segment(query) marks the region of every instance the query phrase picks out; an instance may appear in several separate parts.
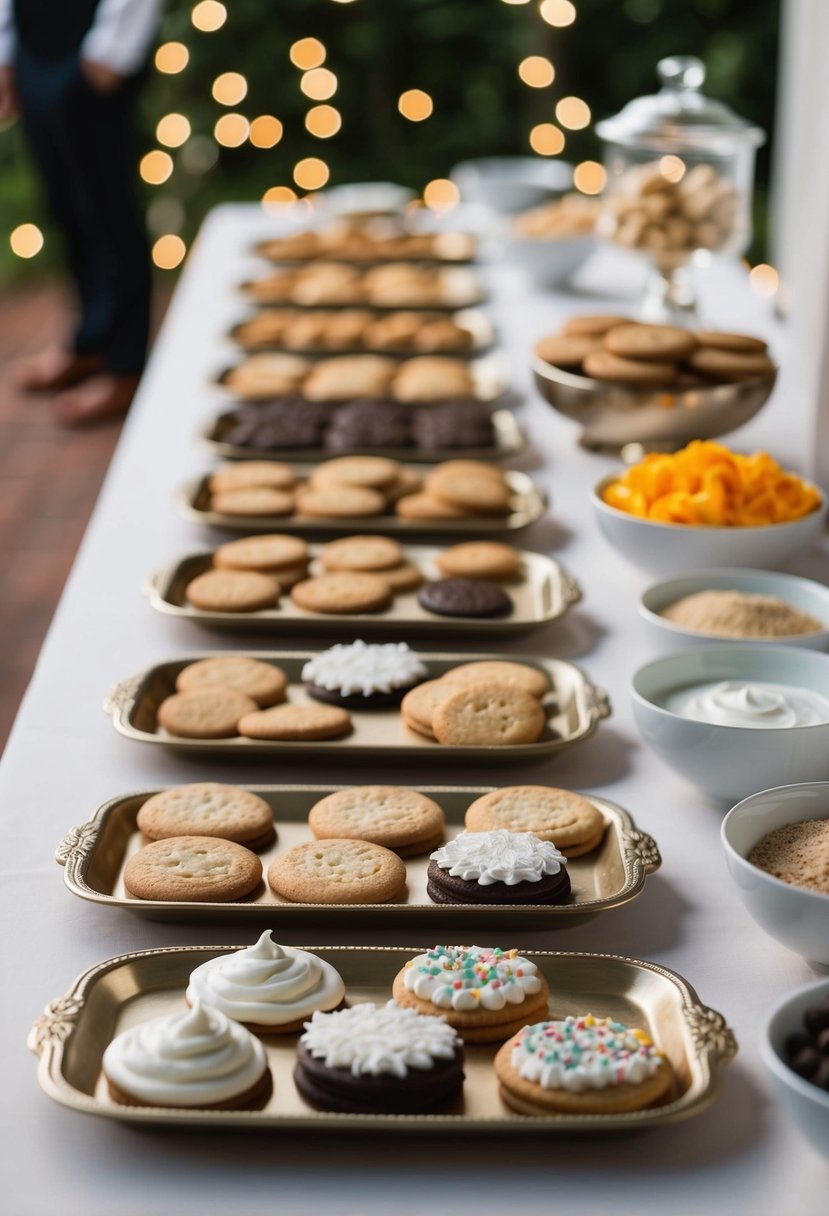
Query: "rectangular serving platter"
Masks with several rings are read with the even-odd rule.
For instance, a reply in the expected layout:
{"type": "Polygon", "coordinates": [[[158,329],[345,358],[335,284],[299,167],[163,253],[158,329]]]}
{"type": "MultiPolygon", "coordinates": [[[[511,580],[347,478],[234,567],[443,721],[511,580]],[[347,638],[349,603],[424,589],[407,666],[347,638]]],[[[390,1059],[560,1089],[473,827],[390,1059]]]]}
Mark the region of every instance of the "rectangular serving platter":
{"type": "MultiPolygon", "coordinates": [[[[176,676],[186,665],[217,653],[201,652],[158,663],[118,683],[104,702],[104,711],[111,715],[117,731],[132,740],[164,746],[182,754],[203,754],[241,760],[282,757],[339,759],[350,761],[405,759],[430,763],[456,763],[460,760],[500,764],[544,759],[590,737],[611,710],[606,692],[591,684],[579,668],[564,660],[520,658],[522,663],[545,671],[553,685],[543,702],[548,717],[540,740],[531,744],[497,746],[448,746],[427,739],[406,728],[398,709],[350,711],[353,724],[352,734],[339,739],[309,742],[257,740],[239,737],[208,740],[174,737],[157,725],[157,711],[161,701],[174,692],[176,676]]],[[[306,705],[310,701],[301,678],[302,667],[316,652],[245,651],[245,656],[278,665],[288,676],[287,702],[306,705]]],[[[512,657],[492,654],[439,654],[418,652],[431,678],[438,678],[461,662],[512,657]]]]}
{"type": "MultiPolygon", "coordinates": [[[[490,414],[494,435],[494,445],[489,447],[459,447],[448,449],[435,449],[408,447],[375,449],[374,453],[403,462],[430,464],[449,459],[498,459],[518,453],[525,445],[524,435],[513,413],[506,409],[496,409],[490,414]]],[[[303,460],[310,462],[320,462],[334,457],[371,454],[371,450],[364,445],[353,448],[339,448],[335,450],[320,448],[273,448],[263,449],[229,443],[226,438],[236,420],[233,411],[228,410],[221,413],[201,431],[198,437],[207,445],[215,457],[230,460],[255,459],[303,460]]],[[[250,409],[254,403],[246,403],[246,408],[250,409]]]]}
{"type": "MultiPolygon", "coordinates": [[[[558,619],[582,597],[577,583],[549,556],[529,551],[522,551],[523,577],[502,585],[514,603],[512,614],[502,618],[449,617],[429,612],[418,603],[418,589],[396,593],[390,607],[379,613],[326,614],[310,612],[295,605],[288,590],[282,594],[276,607],[246,613],[207,611],[195,607],[187,601],[186,588],[192,579],[213,568],[213,551],[187,555],[151,577],[145,589],[154,610],[206,627],[243,634],[268,633],[284,636],[316,633],[353,639],[356,630],[362,638],[393,634],[439,639],[469,637],[493,638],[523,633],[558,619]]],[[[405,559],[419,567],[429,580],[443,577],[433,560],[443,551],[441,547],[413,545],[405,548],[405,559]]],[[[319,561],[320,546],[311,546],[311,574],[325,572],[319,561]]]]}
{"type": "MultiPolygon", "coordinates": [[[[227,515],[213,510],[210,505],[209,473],[184,485],[175,496],[176,506],[186,518],[206,526],[240,533],[271,532],[287,533],[315,538],[369,533],[407,537],[433,537],[443,538],[481,537],[493,539],[518,531],[537,521],[547,508],[547,497],[537,488],[530,475],[518,470],[503,470],[512,494],[512,510],[508,516],[481,516],[454,519],[412,520],[389,514],[361,518],[257,515],[227,515]]],[[[312,462],[292,462],[300,483],[308,477],[315,466],[312,462]]],[[[429,470],[429,466],[415,466],[411,470],[422,478],[429,470]]]]}
{"type": "Polygon", "coordinates": [[[288,293],[277,292],[270,296],[257,294],[257,287],[279,277],[271,274],[262,278],[245,280],[239,284],[239,290],[247,299],[255,304],[266,307],[284,305],[305,309],[328,309],[366,307],[385,313],[391,311],[445,311],[452,312],[481,305],[487,301],[487,291],[480,277],[471,266],[447,266],[439,268],[450,287],[442,297],[436,297],[430,301],[398,299],[389,304],[353,298],[335,303],[325,301],[318,304],[308,304],[294,301],[288,293]]]}
{"type": "MultiPolygon", "coordinates": [[[[445,313],[446,318],[469,332],[472,339],[471,344],[464,349],[434,352],[423,351],[407,346],[374,348],[370,346],[320,347],[299,348],[293,346],[287,347],[277,340],[250,340],[245,337],[245,321],[254,318],[250,317],[233,325],[227,336],[243,350],[248,352],[269,351],[289,353],[307,357],[336,356],[370,354],[409,357],[431,353],[466,359],[475,357],[495,344],[495,331],[493,323],[487,314],[476,308],[471,308],[445,313]]],[[[293,308],[297,306],[288,305],[284,307],[293,308]]]]}
{"type": "MultiPolygon", "coordinates": [[[[52,1099],[76,1111],[137,1125],[215,1127],[337,1135],[346,1132],[391,1134],[557,1136],[564,1132],[592,1135],[652,1128],[698,1115],[720,1095],[724,1068],[738,1050],[733,1034],[721,1014],[702,1004],[693,987],[677,973],[653,963],[614,955],[567,952],[525,952],[542,970],[551,990],[550,1017],[557,1018],[590,1012],[642,1028],[665,1054],[675,1073],[675,1086],[666,1104],[639,1111],[610,1115],[547,1114],[533,1117],[512,1113],[500,1098],[492,1061],[499,1045],[466,1045],[464,1094],[457,1104],[443,1113],[411,1115],[345,1114],[314,1110],[298,1095],[292,1076],[296,1055],[296,1036],[268,1036],[264,1041],[273,1078],[273,1095],[260,1111],[208,1111],[117,1104],[110,1098],[101,1066],[105,1049],[117,1034],[152,1018],[167,1015],[184,1008],[184,993],[191,971],[211,958],[243,947],[183,946],[127,953],[102,962],[83,973],[63,996],[51,1002],[29,1032],[28,1046],[39,1057],[37,1075],[41,1088],[52,1099]]],[[[306,948],[336,968],[344,979],[348,1004],[387,1002],[394,977],[411,958],[428,948],[311,946],[306,948]]]]}
{"type": "MultiPolygon", "coordinates": [[[[568,903],[560,905],[490,905],[432,904],[425,889],[429,854],[406,858],[407,890],[399,900],[381,904],[295,904],[273,893],[265,881],[249,899],[229,903],[138,900],[127,893],[123,880],[124,867],[131,856],[148,841],[135,824],[140,807],[157,789],[117,797],[99,807],[90,819],[69,832],[56,850],[56,858],[64,867],[64,884],[75,895],[108,908],[124,908],[149,920],[218,923],[264,923],[293,930],[344,924],[368,928],[430,925],[442,932],[495,924],[501,927],[558,929],[572,926],[628,902],[641,893],[647,877],[662,864],[655,840],[637,828],[629,814],[617,805],[591,794],[585,795],[601,814],[607,827],[603,841],[596,850],[568,862],[572,891],[568,903]]],[[[278,853],[314,839],[307,821],[313,804],[342,786],[304,785],[245,786],[271,805],[278,834],[276,843],[259,853],[265,873],[278,853]]],[[[422,786],[419,791],[437,802],[446,814],[448,840],[463,830],[466,807],[493,787],[422,786]]]]}

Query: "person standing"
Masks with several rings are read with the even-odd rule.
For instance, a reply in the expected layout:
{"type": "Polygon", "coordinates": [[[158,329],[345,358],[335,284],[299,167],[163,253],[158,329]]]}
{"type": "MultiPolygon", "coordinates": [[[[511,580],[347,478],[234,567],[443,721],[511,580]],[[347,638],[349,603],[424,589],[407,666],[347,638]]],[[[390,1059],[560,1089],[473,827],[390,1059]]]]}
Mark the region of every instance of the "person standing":
{"type": "Polygon", "coordinates": [[[149,330],[151,275],[147,235],[136,195],[135,108],[150,47],[160,18],[162,0],[0,0],[0,119],[20,115],[52,216],[64,238],[69,267],[79,302],[79,319],[74,335],[63,347],[50,349],[18,366],[18,384],[29,392],[54,392],[58,419],[67,425],[84,425],[127,412],[145,362],[149,330]]]}

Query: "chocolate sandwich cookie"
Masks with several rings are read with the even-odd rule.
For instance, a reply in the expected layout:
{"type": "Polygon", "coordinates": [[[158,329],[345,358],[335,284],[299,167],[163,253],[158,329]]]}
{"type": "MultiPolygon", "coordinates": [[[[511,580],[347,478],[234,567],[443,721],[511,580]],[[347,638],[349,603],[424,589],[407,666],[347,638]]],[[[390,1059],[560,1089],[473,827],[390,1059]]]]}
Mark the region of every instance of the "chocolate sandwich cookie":
{"type": "Polygon", "coordinates": [[[389,401],[379,401],[368,399],[358,399],[335,409],[331,421],[324,434],[323,446],[331,451],[362,450],[388,450],[412,447],[411,420],[407,409],[389,401]]]}
{"type": "Polygon", "coordinates": [[[321,446],[323,429],[328,412],[325,406],[296,397],[287,397],[267,404],[242,406],[233,413],[234,422],[224,437],[227,443],[264,450],[315,448],[321,446]]]}
{"type": "Polygon", "coordinates": [[[436,862],[430,860],[427,871],[427,893],[433,902],[447,904],[464,903],[468,904],[511,905],[560,904],[566,902],[571,888],[569,876],[565,870],[536,882],[520,882],[512,884],[497,881],[483,887],[477,880],[467,880],[449,875],[438,866],[436,862]]]}
{"type": "Polygon", "coordinates": [[[540,840],[531,834],[495,830],[487,833],[463,832],[432,853],[427,872],[427,894],[436,903],[471,903],[515,905],[530,904],[565,903],[570,892],[570,880],[566,868],[566,859],[551,842],[540,840]]]}
{"type": "Polygon", "coordinates": [[[418,603],[428,611],[442,616],[488,618],[506,616],[513,611],[513,603],[508,594],[501,588],[484,580],[468,578],[448,578],[427,583],[418,593],[418,603]]]}
{"type": "Polygon", "coordinates": [[[412,433],[415,445],[421,450],[430,450],[495,447],[495,434],[489,408],[481,403],[460,399],[416,410],[412,422],[412,433]]]}

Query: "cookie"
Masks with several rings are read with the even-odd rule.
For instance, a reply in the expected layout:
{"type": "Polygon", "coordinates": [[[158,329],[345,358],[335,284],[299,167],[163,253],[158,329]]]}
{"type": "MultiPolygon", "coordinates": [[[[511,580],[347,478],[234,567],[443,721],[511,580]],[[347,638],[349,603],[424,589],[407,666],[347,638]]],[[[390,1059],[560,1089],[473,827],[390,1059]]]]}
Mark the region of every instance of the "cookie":
{"type": "Polygon", "coordinates": [[[462,400],[442,403],[414,410],[411,422],[411,431],[415,445],[422,450],[435,450],[469,448],[494,448],[496,441],[495,431],[490,410],[484,403],[462,400]]]}
{"type": "Polygon", "coordinates": [[[323,445],[328,450],[388,450],[412,447],[412,426],[411,411],[406,407],[384,400],[356,400],[335,408],[324,436],[323,445]]]}
{"type": "Polygon", "coordinates": [[[368,644],[359,640],[349,644],[338,644],[319,654],[305,664],[302,671],[302,679],[308,682],[308,692],[313,698],[352,708],[369,709],[397,705],[407,691],[428,675],[426,667],[405,643],[368,644]]]}
{"type": "Polygon", "coordinates": [[[256,710],[243,714],[238,723],[238,733],[245,737],[260,740],[285,741],[312,741],[339,738],[351,732],[352,726],[350,716],[343,708],[335,706],[283,704],[263,710],[256,710]]]}
{"type": "Polygon", "coordinates": [[[232,688],[217,687],[209,690],[177,693],[164,699],[158,707],[157,716],[158,725],[164,728],[168,733],[177,737],[199,739],[216,739],[232,737],[238,734],[237,724],[244,715],[257,708],[256,702],[250,697],[232,688]]]}
{"type": "Polygon", "coordinates": [[[730,382],[754,379],[770,375],[775,369],[775,364],[765,353],[745,352],[719,349],[701,346],[688,358],[687,363],[692,370],[701,373],[714,379],[730,382]]]}
{"type": "Polygon", "coordinates": [[[692,332],[677,326],[628,324],[616,327],[605,333],[603,340],[604,347],[613,354],[633,360],[659,361],[666,362],[688,358],[700,343],[692,332]]]}
{"type": "Polygon", "coordinates": [[[393,360],[377,355],[360,355],[327,358],[318,362],[303,384],[303,393],[311,401],[340,401],[359,396],[375,398],[384,396],[389,392],[397,367],[393,360]]]}
{"type": "Polygon", "coordinates": [[[280,854],[270,865],[267,876],[270,887],[276,894],[293,902],[329,904],[362,904],[383,903],[395,898],[403,892],[406,882],[406,869],[402,860],[393,852],[376,844],[362,840],[332,838],[298,845],[280,854]]]}
{"type": "Polygon", "coordinates": [[[581,336],[591,336],[600,337],[613,328],[631,323],[631,318],[617,315],[585,315],[571,317],[565,324],[562,330],[563,335],[570,337],[581,336]]]}
{"type": "Polygon", "coordinates": [[[394,395],[397,400],[405,402],[425,402],[443,400],[448,398],[470,396],[474,393],[474,381],[467,365],[464,361],[447,357],[424,355],[408,360],[401,365],[394,380],[394,395]]]}
{"type": "Polygon", "coordinates": [[[557,367],[576,369],[580,367],[586,355],[601,348],[601,340],[598,336],[586,335],[553,335],[544,338],[537,342],[534,348],[535,355],[543,361],[557,367]]]}
{"type": "Polygon", "coordinates": [[[375,516],[383,514],[386,506],[386,500],[383,494],[371,488],[333,484],[329,486],[302,489],[297,493],[296,504],[298,513],[305,516],[325,518],[351,518],[375,516]]]}
{"type": "Polygon", "coordinates": [[[205,782],[169,788],[149,797],[138,810],[137,825],[141,832],[151,840],[190,835],[216,837],[242,844],[251,849],[265,848],[273,842],[275,835],[273,812],[265,800],[249,791],[224,784],[205,782]]]}
{"type": "Polygon", "coordinates": [[[248,448],[257,451],[284,449],[297,450],[322,447],[323,429],[328,419],[329,407],[302,399],[290,397],[256,406],[244,406],[230,414],[230,425],[222,437],[229,444],[248,448]]]}
{"type": "Polygon", "coordinates": [[[427,583],[418,593],[418,602],[425,610],[440,615],[452,617],[490,618],[508,616],[513,610],[512,600],[500,587],[480,579],[464,578],[450,578],[427,583]]]}
{"type": "Polygon", "coordinates": [[[273,664],[239,655],[228,655],[207,658],[188,665],[180,671],[176,679],[176,688],[178,692],[216,691],[222,689],[233,689],[243,692],[261,707],[274,705],[284,700],[287,677],[282,669],[273,664]]]}
{"type": "Polygon", "coordinates": [[[525,1026],[548,1016],[549,989],[546,981],[536,965],[513,949],[506,951],[497,948],[470,946],[437,946],[409,960],[393,980],[392,995],[398,1006],[413,1009],[420,1014],[443,1017],[465,1042],[500,1042],[525,1026]]]}
{"type": "Polygon", "coordinates": [[[462,832],[432,853],[427,870],[427,893],[433,902],[492,905],[533,905],[565,903],[570,895],[571,885],[564,855],[549,841],[543,841],[528,833],[513,833],[500,828],[486,833],[462,832]]]}
{"type": "Polygon", "coordinates": [[[307,543],[300,538],[282,534],[269,534],[242,538],[222,545],[213,553],[213,563],[216,568],[275,574],[279,582],[279,572],[288,568],[292,572],[306,564],[310,557],[307,543]]]}
{"type": "Polygon", "coordinates": [[[541,669],[527,664],[505,660],[483,660],[457,665],[446,672],[442,679],[449,688],[467,687],[483,683],[493,683],[520,688],[538,698],[542,697],[550,690],[550,679],[547,673],[541,669]]]}
{"type": "Polygon", "coordinates": [[[471,331],[448,318],[426,322],[414,335],[412,345],[415,350],[423,353],[454,352],[469,350],[474,342],[471,331]]]}
{"type": "Polygon", "coordinates": [[[274,577],[256,572],[214,569],[197,576],[188,583],[185,592],[187,600],[195,607],[204,611],[235,613],[251,612],[275,606],[283,589],[274,577]]]}
{"type": "Polygon", "coordinates": [[[502,828],[512,832],[529,832],[540,839],[552,841],[565,856],[574,857],[589,852],[600,843],[604,835],[605,825],[602,815],[588,799],[573,792],[552,787],[527,785],[500,788],[475,800],[466,811],[465,824],[469,832],[484,832],[502,828]]]}
{"type": "Polygon", "coordinates": [[[601,349],[586,355],[583,365],[585,375],[596,380],[614,382],[647,388],[668,387],[676,381],[678,374],[676,364],[664,361],[623,358],[605,349],[601,349]]]}
{"type": "Polygon", "coordinates": [[[439,704],[433,717],[432,728],[438,743],[454,746],[515,746],[535,743],[543,732],[546,719],[545,714],[537,698],[519,688],[504,685],[491,684],[459,689],[439,704]]]}
{"type": "Polygon", "coordinates": [[[493,1062],[501,1087],[501,1097],[510,1108],[528,1116],[555,1113],[603,1115],[645,1109],[669,1099],[673,1086],[673,1073],[666,1059],[643,1031],[606,1018],[586,1014],[527,1026],[501,1046],[493,1062]]]}
{"type": "Polygon", "coordinates": [[[455,508],[478,515],[504,516],[509,514],[511,509],[512,492],[502,475],[497,479],[476,469],[468,471],[439,468],[426,480],[426,491],[430,496],[455,508]]]}
{"type": "Polygon", "coordinates": [[[521,554],[517,549],[506,544],[488,541],[473,541],[456,545],[446,549],[435,558],[435,564],[446,578],[474,578],[495,581],[504,581],[520,577],[523,571],[521,554]]]}
{"type": "Polygon", "coordinates": [[[284,491],[267,487],[251,487],[251,488],[226,491],[211,496],[210,509],[214,512],[222,515],[241,516],[287,516],[293,512],[295,500],[293,492],[284,491]]]}
{"type": "Polygon", "coordinates": [[[327,573],[298,583],[292,589],[291,598],[297,606],[309,612],[335,614],[374,613],[382,611],[388,607],[393,599],[389,584],[382,580],[382,575],[343,570],[327,573]]]}
{"type": "Polygon", "coordinates": [[[399,566],[404,560],[403,548],[394,539],[381,536],[360,535],[346,537],[333,541],[324,546],[319,555],[322,565],[329,571],[347,571],[378,572],[399,566]]]}
{"type": "Polygon", "coordinates": [[[225,374],[222,381],[223,385],[242,397],[255,398],[282,395],[298,391],[311,366],[308,360],[289,354],[264,352],[252,355],[225,374]]]}
{"type": "Polygon", "coordinates": [[[441,843],[445,828],[444,812],[433,800],[414,790],[393,786],[375,786],[351,787],[336,791],[317,802],[310,811],[308,821],[314,836],[320,839],[331,837],[366,840],[392,850],[402,857],[431,851],[441,843]]]}
{"type": "Polygon", "coordinates": [[[270,461],[246,461],[226,465],[212,474],[208,481],[209,490],[215,494],[257,487],[265,487],[284,490],[292,488],[296,480],[293,470],[287,465],[270,461]]]}
{"type": "Polygon", "coordinates": [[[403,519],[416,520],[431,520],[460,519],[467,518],[468,514],[463,508],[441,500],[427,493],[419,493],[415,492],[402,498],[395,504],[395,513],[403,519]]]}
{"type": "Polygon", "coordinates": [[[440,703],[452,692],[442,680],[426,680],[407,693],[400,704],[402,719],[411,729],[429,739],[435,739],[432,723],[435,711],[440,703]]]}
{"type": "Polygon", "coordinates": [[[155,841],[143,847],[129,859],[124,871],[124,883],[128,895],[140,899],[176,902],[229,902],[241,899],[253,892],[262,880],[262,864],[252,851],[240,844],[210,836],[184,835],[155,841]]]}
{"type": "Polygon", "coordinates": [[[414,470],[401,466],[395,479],[384,491],[390,504],[397,503],[402,497],[418,493],[423,487],[423,477],[414,470]]]}
{"type": "Polygon", "coordinates": [[[391,568],[378,571],[379,576],[390,588],[394,594],[407,592],[418,588],[424,581],[423,572],[414,563],[404,562],[399,565],[391,568]]]}
{"type": "Polygon", "coordinates": [[[704,347],[740,353],[755,354],[765,354],[767,350],[767,343],[761,339],[752,336],[728,332],[705,330],[701,330],[696,332],[700,345],[704,347]]]}
{"type": "Polygon", "coordinates": [[[395,480],[399,467],[397,462],[378,456],[346,456],[324,462],[315,468],[309,483],[315,488],[341,485],[363,487],[381,491],[395,480]]]}

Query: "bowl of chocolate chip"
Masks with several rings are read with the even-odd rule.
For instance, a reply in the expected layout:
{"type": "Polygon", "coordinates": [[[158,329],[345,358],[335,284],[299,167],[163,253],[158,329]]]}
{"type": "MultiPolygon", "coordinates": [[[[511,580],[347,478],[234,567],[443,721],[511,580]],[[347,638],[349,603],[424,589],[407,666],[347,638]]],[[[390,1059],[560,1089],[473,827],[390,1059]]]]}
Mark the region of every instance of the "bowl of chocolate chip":
{"type": "Polygon", "coordinates": [[[580,315],[569,318],[560,332],[542,337],[533,348],[531,366],[537,390],[555,410],[581,424],[581,444],[589,448],[619,451],[633,443],[649,450],[673,451],[693,439],[715,438],[733,431],[753,418],[769,399],[778,372],[763,340],[752,335],[641,323],[620,315],[580,315]]]}
{"type": "Polygon", "coordinates": [[[829,971],[829,781],[812,781],[766,789],[744,799],[730,810],[722,824],[721,837],[729,871],[746,910],[767,934],[804,958],[816,969],[829,971]]]}
{"type": "Polygon", "coordinates": [[[778,1101],[804,1138],[824,1157],[829,1158],[829,979],[823,979],[799,989],[790,994],[775,1007],[766,1021],[760,1044],[760,1053],[778,1101]]]}

